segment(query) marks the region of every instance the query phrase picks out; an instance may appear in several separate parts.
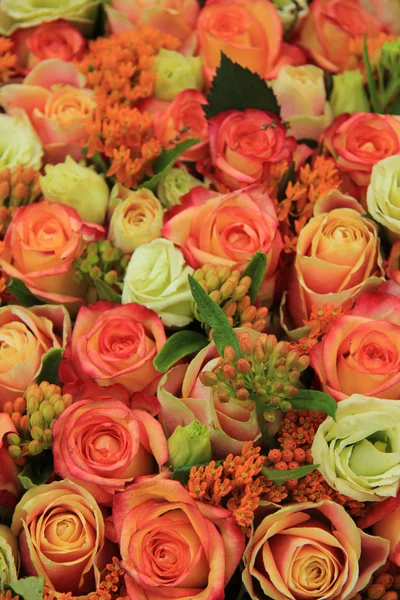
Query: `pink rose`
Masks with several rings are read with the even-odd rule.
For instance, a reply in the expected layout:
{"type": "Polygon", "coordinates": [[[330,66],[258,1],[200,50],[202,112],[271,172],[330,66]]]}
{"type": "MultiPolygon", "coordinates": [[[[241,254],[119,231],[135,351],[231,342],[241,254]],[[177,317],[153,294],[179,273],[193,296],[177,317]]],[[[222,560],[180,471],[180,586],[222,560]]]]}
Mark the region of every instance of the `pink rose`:
{"type": "Polygon", "coordinates": [[[133,304],[117,305],[110,302],[101,301],[86,307],[82,307],[78,314],[73,331],[71,343],[68,347],[60,366],[60,377],[63,382],[69,384],[64,390],[73,393],[77,389],[82,381],[93,379],[98,384],[105,387],[118,383],[123,385],[131,393],[155,388],[159,375],[153,365],[153,359],[167,340],[162,322],[155,312],[141,305],[133,304]]]}
{"type": "Polygon", "coordinates": [[[113,518],[120,546],[120,550],[126,575],[125,581],[129,598],[140,600],[160,600],[174,598],[184,600],[219,600],[224,597],[224,589],[239,563],[244,549],[244,537],[229,510],[196,502],[179,482],[165,479],[132,484],[125,492],[117,494],[114,499],[113,518]]]}
{"type": "Polygon", "coordinates": [[[209,121],[209,128],[211,159],[209,176],[220,181],[232,189],[238,189],[262,181],[265,169],[272,163],[276,163],[284,160],[290,163],[296,148],[295,138],[286,136],[286,130],[279,118],[270,112],[252,109],[242,111],[228,111],[220,113],[209,121]]]}
{"type": "Polygon", "coordinates": [[[74,281],[73,262],[80,256],[88,242],[99,238],[104,232],[104,228],[94,224],[84,224],[76,210],[63,204],[42,201],[38,203],[18,208],[8,228],[4,241],[4,246],[0,254],[0,266],[7,275],[22,280],[33,293],[50,301],[72,305],[81,302],[86,293],[86,287],[74,281]]]}
{"type": "Polygon", "coordinates": [[[48,351],[54,348],[60,348],[66,345],[71,331],[71,325],[69,316],[64,306],[35,306],[30,309],[20,306],[8,305],[0,308],[0,411],[6,401],[14,401],[17,397],[22,396],[30,383],[35,380],[41,370],[43,358],[48,351]]]}
{"type": "Polygon", "coordinates": [[[53,430],[54,440],[53,445],[54,467],[57,474],[82,486],[90,492],[99,504],[111,505],[114,493],[124,490],[126,484],[132,482],[136,476],[153,474],[156,462],[160,468],[168,459],[167,442],[161,424],[146,412],[141,410],[130,410],[123,402],[111,398],[103,400],[82,400],[71,405],[56,422],[53,430]]]}
{"type": "Polygon", "coordinates": [[[355,305],[349,313],[338,318],[332,325],[328,333],[311,350],[311,364],[318,376],[324,390],[337,400],[341,400],[355,393],[386,399],[398,399],[400,395],[400,286],[397,286],[397,294],[381,291],[362,294],[357,298],[355,305]]]}
{"type": "Polygon", "coordinates": [[[207,263],[224,265],[244,269],[253,255],[259,250],[267,254],[267,268],[261,292],[262,298],[265,302],[270,302],[273,297],[278,262],[283,245],[275,209],[272,201],[262,185],[255,185],[224,195],[217,194],[200,187],[194,188],[181,199],[181,205],[173,207],[166,214],[163,235],[188,251],[192,260],[192,266],[199,267],[207,263]]]}
{"type": "Polygon", "coordinates": [[[0,411],[0,462],[1,466],[0,473],[0,506],[4,507],[13,508],[17,504],[21,489],[21,485],[18,478],[18,468],[13,458],[10,456],[5,438],[8,433],[18,433],[9,414],[0,411]]]}
{"type": "Polygon", "coordinates": [[[243,572],[243,582],[253,600],[261,600],[267,597],[277,600],[306,600],[314,598],[323,598],[327,600],[345,600],[353,597],[366,586],[375,570],[385,563],[390,548],[387,540],[369,535],[357,528],[353,520],[341,505],[331,501],[324,500],[316,503],[308,502],[283,507],[266,516],[259,524],[249,542],[244,555],[245,568],[243,572]]]}
{"type": "Polygon", "coordinates": [[[36,65],[22,83],[5,85],[0,90],[0,104],[11,114],[15,107],[24,109],[30,119],[33,126],[42,142],[48,162],[62,162],[69,153],[76,161],[82,158],[82,144],[87,138],[86,128],[96,107],[95,98],[93,90],[84,89],[86,79],[73,64],[57,59],[49,59],[41,62],[36,65]]]}

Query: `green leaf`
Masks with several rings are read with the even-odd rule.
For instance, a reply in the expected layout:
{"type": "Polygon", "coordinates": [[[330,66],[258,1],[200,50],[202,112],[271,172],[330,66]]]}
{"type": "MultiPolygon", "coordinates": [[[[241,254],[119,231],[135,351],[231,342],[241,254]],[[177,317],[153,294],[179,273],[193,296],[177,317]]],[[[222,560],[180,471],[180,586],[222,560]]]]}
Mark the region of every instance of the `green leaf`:
{"type": "Polygon", "coordinates": [[[221,62],[214,77],[211,90],[207,98],[208,102],[204,109],[207,118],[209,119],[223,111],[232,110],[232,109],[242,111],[248,109],[256,109],[264,111],[269,111],[280,117],[280,108],[273,90],[267,84],[259,75],[233,61],[223,53],[221,53],[221,62]]]}
{"type": "Polygon", "coordinates": [[[99,299],[109,301],[117,304],[121,304],[121,296],[110,286],[102,280],[98,279],[95,279],[94,282],[99,299]]]}
{"type": "Polygon", "coordinates": [[[12,519],[14,511],[12,508],[0,506],[0,524],[4,525],[11,526],[12,519]]]}
{"type": "Polygon", "coordinates": [[[189,149],[201,141],[200,139],[189,138],[179,143],[174,147],[166,150],[157,158],[153,164],[153,169],[154,175],[149,179],[141,184],[138,188],[146,188],[151,190],[155,189],[168,170],[173,167],[178,158],[189,149]]]}
{"type": "Polygon", "coordinates": [[[181,331],[172,335],[167,341],[154,359],[153,364],[157,371],[163,373],[165,372],[180,359],[192,353],[197,352],[206,346],[210,343],[206,337],[200,333],[192,331],[181,331]]]}
{"type": "Polygon", "coordinates": [[[378,97],[376,83],[373,75],[372,68],[368,52],[367,41],[367,34],[364,38],[363,49],[363,58],[367,79],[368,87],[372,108],[375,113],[380,113],[381,111],[379,99],[378,97]]]}
{"type": "Polygon", "coordinates": [[[299,390],[297,397],[290,401],[293,409],[310,410],[319,412],[324,412],[335,420],[336,419],[337,403],[331,396],[323,392],[312,390],[299,390]]]}
{"type": "Polygon", "coordinates": [[[255,300],[260,286],[264,278],[265,273],[267,264],[267,257],[265,253],[258,251],[252,258],[245,270],[242,276],[248,276],[252,278],[252,283],[249,290],[249,293],[252,304],[253,304],[255,300]]]}
{"type": "Polygon", "coordinates": [[[220,355],[223,356],[225,346],[232,346],[236,353],[237,357],[242,357],[237,337],[228,319],[222,310],[209,296],[203,289],[199,283],[190,275],[188,277],[193,297],[204,321],[213,329],[213,340],[220,355]]]}
{"type": "Polygon", "coordinates": [[[297,144],[304,144],[311,148],[311,149],[315,149],[317,148],[319,143],[318,140],[313,139],[309,138],[304,138],[297,140],[297,144]]]}
{"type": "Polygon", "coordinates": [[[265,467],[262,468],[262,474],[268,479],[272,481],[278,485],[280,485],[291,479],[299,479],[305,476],[309,473],[315,470],[319,465],[315,464],[302,466],[296,469],[283,470],[273,469],[272,470],[265,467]]]}
{"type": "Polygon", "coordinates": [[[32,293],[22,281],[16,278],[11,278],[7,285],[7,289],[17,300],[20,304],[26,307],[30,307],[36,305],[44,305],[45,303],[32,293]]]}
{"type": "Polygon", "coordinates": [[[54,470],[52,450],[49,450],[29,459],[23,470],[19,473],[18,478],[23,488],[27,490],[46,483],[54,470]]]}
{"type": "Polygon", "coordinates": [[[5,588],[11,590],[15,594],[19,595],[21,600],[43,600],[44,582],[44,577],[42,576],[40,577],[28,577],[14,581],[10,583],[5,585],[5,588]]]}
{"type": "Polygon", "coordinates": [[[399,116],[400,114],[400,96],[398,97],[397,97],[391,105],[390,107],[389,114],[399,116]]]}
{"type": "Polygon", "coordinates": [[[278,202],[282,202],[286,196],[286,190],[290,181],[294,184],[296,180],[295,163],[296,162],[292,161],[287,170],[285,174],[279,184],[278,189],[277,196],[278,202]]]}
{"type": "Polygon", "coordinates": [[[64,352],[64,348],[51,348],[42,358],[42,366],[39,374],[37,378],[37,383],[39,384],[43,381],[48,381],[48,382],[56,385],[60,385],[60,382],[58,374],[59,366],[64,352]]]}

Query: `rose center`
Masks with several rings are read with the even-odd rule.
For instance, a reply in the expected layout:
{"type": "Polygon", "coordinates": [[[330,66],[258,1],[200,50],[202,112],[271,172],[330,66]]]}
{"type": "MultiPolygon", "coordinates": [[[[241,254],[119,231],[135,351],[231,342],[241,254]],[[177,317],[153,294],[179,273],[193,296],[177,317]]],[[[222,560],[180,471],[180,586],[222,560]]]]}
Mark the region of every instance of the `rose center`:
{"type": "Polygon", "coordinates": [[[223,9],[215,14],[209,23],[208,29],[211,35],[228,40],[245,34],[248,27],[246,16],[242,11],[232,9],[228,11],[224,6],[223,9]]]}

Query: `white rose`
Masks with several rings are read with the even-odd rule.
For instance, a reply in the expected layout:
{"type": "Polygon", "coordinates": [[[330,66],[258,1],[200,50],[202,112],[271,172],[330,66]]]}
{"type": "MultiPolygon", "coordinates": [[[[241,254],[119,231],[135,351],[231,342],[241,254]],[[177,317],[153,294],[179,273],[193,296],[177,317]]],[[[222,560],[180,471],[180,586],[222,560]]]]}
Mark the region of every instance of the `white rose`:
{"type": "Polygon", "coordinates": [[[386,158],[375,164],[372,170],[370,183],[367,192],[367,205],[370,215],[392,233],[391,237],[393,241],[400,238],[400,155],[395,155],[386,158]]]}
{"type": "Polygon", "coordinates": [[[40,170],[43,156],[43,149],[40,140],[33,129],[25,112],[20,109],[13,109],[13,115],[0,114],[0,171],[8,168],[13,172],[20,164],[24,167],[32,167],[36,170],[40,170]]]}
{"type": "Polygon", "coordinates": [[[188,280],[188,275],[193,273],[193,269],[185,263],[184,255],[171,241],[161,238],[139,247],[132,256],[125,275],[122,297],[122,303],[136,303],[141,304],[155,311],[167,327],[183,327],[193,320],[192,305],[192,297],[188,280]]]}

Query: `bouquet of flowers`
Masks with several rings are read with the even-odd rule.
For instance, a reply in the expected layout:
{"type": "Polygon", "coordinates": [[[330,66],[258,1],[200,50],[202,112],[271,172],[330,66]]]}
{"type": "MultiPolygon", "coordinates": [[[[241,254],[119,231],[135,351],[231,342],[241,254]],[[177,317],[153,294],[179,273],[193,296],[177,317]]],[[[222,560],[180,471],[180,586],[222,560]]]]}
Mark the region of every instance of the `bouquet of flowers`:
{"type": "Polygon", "coordinates": [[[393,0],[0,0],[0,600],[399,600],[400,585],[400,3],[393,0]]]}

